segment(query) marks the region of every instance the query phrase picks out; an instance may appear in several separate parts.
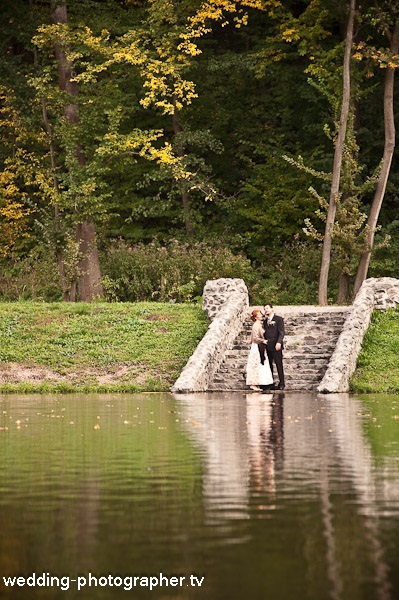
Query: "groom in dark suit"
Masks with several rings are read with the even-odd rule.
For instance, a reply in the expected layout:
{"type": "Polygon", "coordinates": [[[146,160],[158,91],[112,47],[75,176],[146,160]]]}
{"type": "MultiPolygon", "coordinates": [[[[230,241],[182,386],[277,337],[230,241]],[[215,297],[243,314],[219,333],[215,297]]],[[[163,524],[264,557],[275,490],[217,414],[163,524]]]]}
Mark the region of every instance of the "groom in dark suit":
{"type": "Polygon", "coordinates": [[[285,387],[282,349],[283,351],[283,341],[285,333],[284,324],[284,319],[280,316],[274,314],[273,304],[266,304],[264,307],[265,320],[264,318],[264,328],[265,332],[264,336],[266,341],[266,350],[271,370],[273,374],[273,362],[276,366],[279,380],[279,384],[275,387],[278,389],[283,390],[285,387]]]}

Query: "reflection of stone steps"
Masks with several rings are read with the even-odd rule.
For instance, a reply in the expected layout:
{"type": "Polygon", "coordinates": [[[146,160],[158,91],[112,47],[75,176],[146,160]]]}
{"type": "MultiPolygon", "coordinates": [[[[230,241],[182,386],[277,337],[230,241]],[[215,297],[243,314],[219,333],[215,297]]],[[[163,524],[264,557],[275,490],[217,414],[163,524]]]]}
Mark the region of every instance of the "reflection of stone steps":
{"type": "MultiPolygon", "coordinates": [[[[293,307],[281,307],[275,312],[285,318],[284,363],[286,390],[315,390],[323,377],[341,331],[348,311],[348,307],[293,307]]],[[[252,324],[249,317],[236,339],[231,350],[227,351],[220,367],[209,386],[209,390],[236,390],[247,389],[245,382],[245,369],[249,348],[248,341],[252,324]]]]}

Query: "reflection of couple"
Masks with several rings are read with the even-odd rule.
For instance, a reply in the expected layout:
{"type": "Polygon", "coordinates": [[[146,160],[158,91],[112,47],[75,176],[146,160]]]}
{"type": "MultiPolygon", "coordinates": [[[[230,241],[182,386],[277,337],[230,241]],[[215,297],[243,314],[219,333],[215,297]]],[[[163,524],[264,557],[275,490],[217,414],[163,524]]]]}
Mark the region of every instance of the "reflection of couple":
{"type": "Polygon", "coordinates": [[[284,453],[283,410],[284,394],[273,394],[271,402],[266,402],[256,394],[247,394],[247,425],[250,473],[249,478],[251,490],[251,494],[256,502],[255,506],[259,509],[269,509],[274,508],[276,485],[275,472],[283,467],[284,453]]]}
{"type": "Polygon", "coordinates": [[[250,350],[247,363],[246,374],[246,383],[253,389],[258,391],[272,389],[278,389],[283,390],[285,386],[282,354],[284,334],[284,321],[282,317],[274,314],[273,306],[267,303],[264,307],[264,315],[260,309],[256,309],[252,311],[251,318],[253,322],[250,341],[250,350]],[[278,384],[275,388],[273,377],[273,366],[275,362],[279,380],[278,384]]]}

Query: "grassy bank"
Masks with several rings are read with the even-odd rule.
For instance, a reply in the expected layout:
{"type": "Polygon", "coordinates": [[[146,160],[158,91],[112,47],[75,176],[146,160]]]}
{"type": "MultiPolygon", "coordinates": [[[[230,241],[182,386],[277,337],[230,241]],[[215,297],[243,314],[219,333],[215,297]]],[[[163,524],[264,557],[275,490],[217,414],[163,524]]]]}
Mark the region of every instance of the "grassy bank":
{"type": "Polygon", "coordinates": [[[356,371],[351,381],[351,390],[359,392],[392,393],[399,393],[399,310],[390,310],[386,312],[375,311],[369,328],[366,334],[359,357],[356,371]]]}
{"type": "Polygon", "coordinates": [[[14,303],[0,303],[0,392],[35,393],[84,391],[89,392],[123,392],[168,390],[207,329],[209,322],[201,307],[191,304],[151,303],[98,303],[90,304],[18,302],[14,303]]]}
{"type": "MultiPolygon", "coordinates": [[[[95,392],[117,392],[162,391],[169,389],[208,328],[208,319],[200,307],[192,304],[150,303],[114,303],[108,304],[16,302],[12,303],[0,303],[0,393],[95,392]]],[[[399,393],[399,310],[385,312],[375,311],[359,357],[357,369],[351,381],[351,391],[399,393]]]]}

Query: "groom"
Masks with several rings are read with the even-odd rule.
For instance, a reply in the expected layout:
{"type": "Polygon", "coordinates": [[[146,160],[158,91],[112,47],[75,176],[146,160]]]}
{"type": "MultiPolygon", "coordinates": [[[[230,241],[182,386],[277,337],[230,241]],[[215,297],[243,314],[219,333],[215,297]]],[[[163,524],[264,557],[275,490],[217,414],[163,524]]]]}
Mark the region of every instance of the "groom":
{"type": "Polygon", "coordinates": [[[282,350],[283,348],[283,341],[285,333],[284,324],[284,319],[280,316],[275,315],[274,312],[273,305],[269,303],[264,306],[264,313],[266,318],[264,320],[264,328],[265,332],[264,336],[266,341],[266,350],[271,370],[273,374],[273,362],[276,364],[279,382],[275,389],[283,390],[285,387],[282,350]]]}

